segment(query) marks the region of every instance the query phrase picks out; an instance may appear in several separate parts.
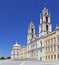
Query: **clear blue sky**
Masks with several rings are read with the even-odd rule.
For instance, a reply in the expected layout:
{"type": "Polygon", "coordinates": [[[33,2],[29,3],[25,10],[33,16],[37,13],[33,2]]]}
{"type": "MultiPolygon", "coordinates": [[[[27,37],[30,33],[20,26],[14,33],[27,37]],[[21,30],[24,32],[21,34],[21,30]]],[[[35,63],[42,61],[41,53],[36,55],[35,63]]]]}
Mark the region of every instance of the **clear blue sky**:
{"type": "Polygon", "coordinates": [[[31,18],[32,19],[35,25],[36,29],[36,34],[38,34],[38,30],[39,24],[40,20],[39,22],[40,18],[39,19],[40,15],[40,14],[43,8],[44,8],[44,4],[46,4],[46,6],[49,10],[51,13],[51,22],[53,26],[53,29],[54,31],[57,23],[59,26],[59,0],[0,0],[0,56],[10,56],[10,54],[11,50],[13,43],[14,45],[17,40],[21,45],[25,45],[27,41],[27,36],[28,26],[30,22],[31,18]]]}

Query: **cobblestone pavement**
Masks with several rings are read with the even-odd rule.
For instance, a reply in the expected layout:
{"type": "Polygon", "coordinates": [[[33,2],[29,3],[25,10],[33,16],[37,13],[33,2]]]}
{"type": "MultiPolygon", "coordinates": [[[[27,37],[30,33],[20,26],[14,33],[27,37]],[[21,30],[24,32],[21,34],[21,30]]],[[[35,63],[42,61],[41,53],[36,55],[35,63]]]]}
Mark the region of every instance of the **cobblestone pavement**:
{"type": "Polygon", "coordinates": [[[0,65],[59,65],[59,61],[16,61],[4,60],[0,60],[0,65]]]}

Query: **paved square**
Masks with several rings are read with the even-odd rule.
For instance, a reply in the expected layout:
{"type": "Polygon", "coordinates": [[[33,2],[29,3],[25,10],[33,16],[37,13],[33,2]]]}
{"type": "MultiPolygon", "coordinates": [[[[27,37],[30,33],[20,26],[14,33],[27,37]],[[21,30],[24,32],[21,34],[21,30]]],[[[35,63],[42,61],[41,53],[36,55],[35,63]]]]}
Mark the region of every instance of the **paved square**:
{"type": "Polygon", "coordinates": [[[59,65],[59,61],[13,61],[7,60],[3,60],[1,61],[0,59],[0,65],[59,65]]]}

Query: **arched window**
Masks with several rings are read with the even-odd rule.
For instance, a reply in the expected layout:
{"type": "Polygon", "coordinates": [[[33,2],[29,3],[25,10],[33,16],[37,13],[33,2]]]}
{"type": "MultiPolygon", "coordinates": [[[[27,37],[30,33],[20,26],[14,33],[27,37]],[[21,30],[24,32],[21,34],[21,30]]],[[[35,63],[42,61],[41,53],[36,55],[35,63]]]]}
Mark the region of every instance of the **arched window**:
{"type": "Polygon", "coordinates": [[[18,56],[18,51],[17,53],[17,58],[18,56]]]}
{"type": "Polygon", "coordinates": [[[48,32],[48,25],[46,25],[46,29],[48,32]]]}
{"type": "Polygon", "coordinates": [[[48,23],[48,17],[46,17],[46,23],[48,23]]]}
{"type": "Polygon", "coordinates": [[[13,56],[15,59],[15,51],[13,51],[13,56]]]}
{"type": "Polygon", "coordinates": [[[32,37],[33,39],[33,34],[32,37]]]}
{"type": "Polygon", "coordinates": [[[15,56],[15,51],[13,53],[15,56]]]}
{"type": "Polygon", "coordinates": [[[45,12],[45,15],[47,15],[47,12],[45,12]]]}
{"type": "Polygon", "coordinates": [[[43,17],[41,17],[42,23],[43,21],[43,17]]]}
{"type": "Polygon", "coordinates": [[[42,33],[42,28],[43,28],[41,24],[41,31],[42,33]]]}
{"type": "Polygon", "coordinates": [[[33,27],[32,29],[32,34],[33,32],[33,27]]]}

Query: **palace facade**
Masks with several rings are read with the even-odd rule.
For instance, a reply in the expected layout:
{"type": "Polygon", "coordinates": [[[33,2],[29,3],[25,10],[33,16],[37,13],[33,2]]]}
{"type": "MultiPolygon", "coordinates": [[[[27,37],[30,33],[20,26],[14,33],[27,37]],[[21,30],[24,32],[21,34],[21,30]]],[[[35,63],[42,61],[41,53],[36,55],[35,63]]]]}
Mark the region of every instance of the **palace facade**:
{"type": "Polygon", "coordinates": [[[55,30],[53,32],[52,30],[52,26],[50,16],[50,14],[47,8],[45,6],[44,9],[43,8],[41,15],[40,13],[40,18],[39,31],[39,36],[36,35],[35,30],[35,26],[33,22],[31,21],[29,26],[28,27],[27,43],[27,45],[23,47],[20,46],[22,45],[20,45],[16,42],[15,46],[14,44],[11,52],[11,60],[21,59],[34,60],[59,60],[59,26],[56,26],[55,30]]]}

